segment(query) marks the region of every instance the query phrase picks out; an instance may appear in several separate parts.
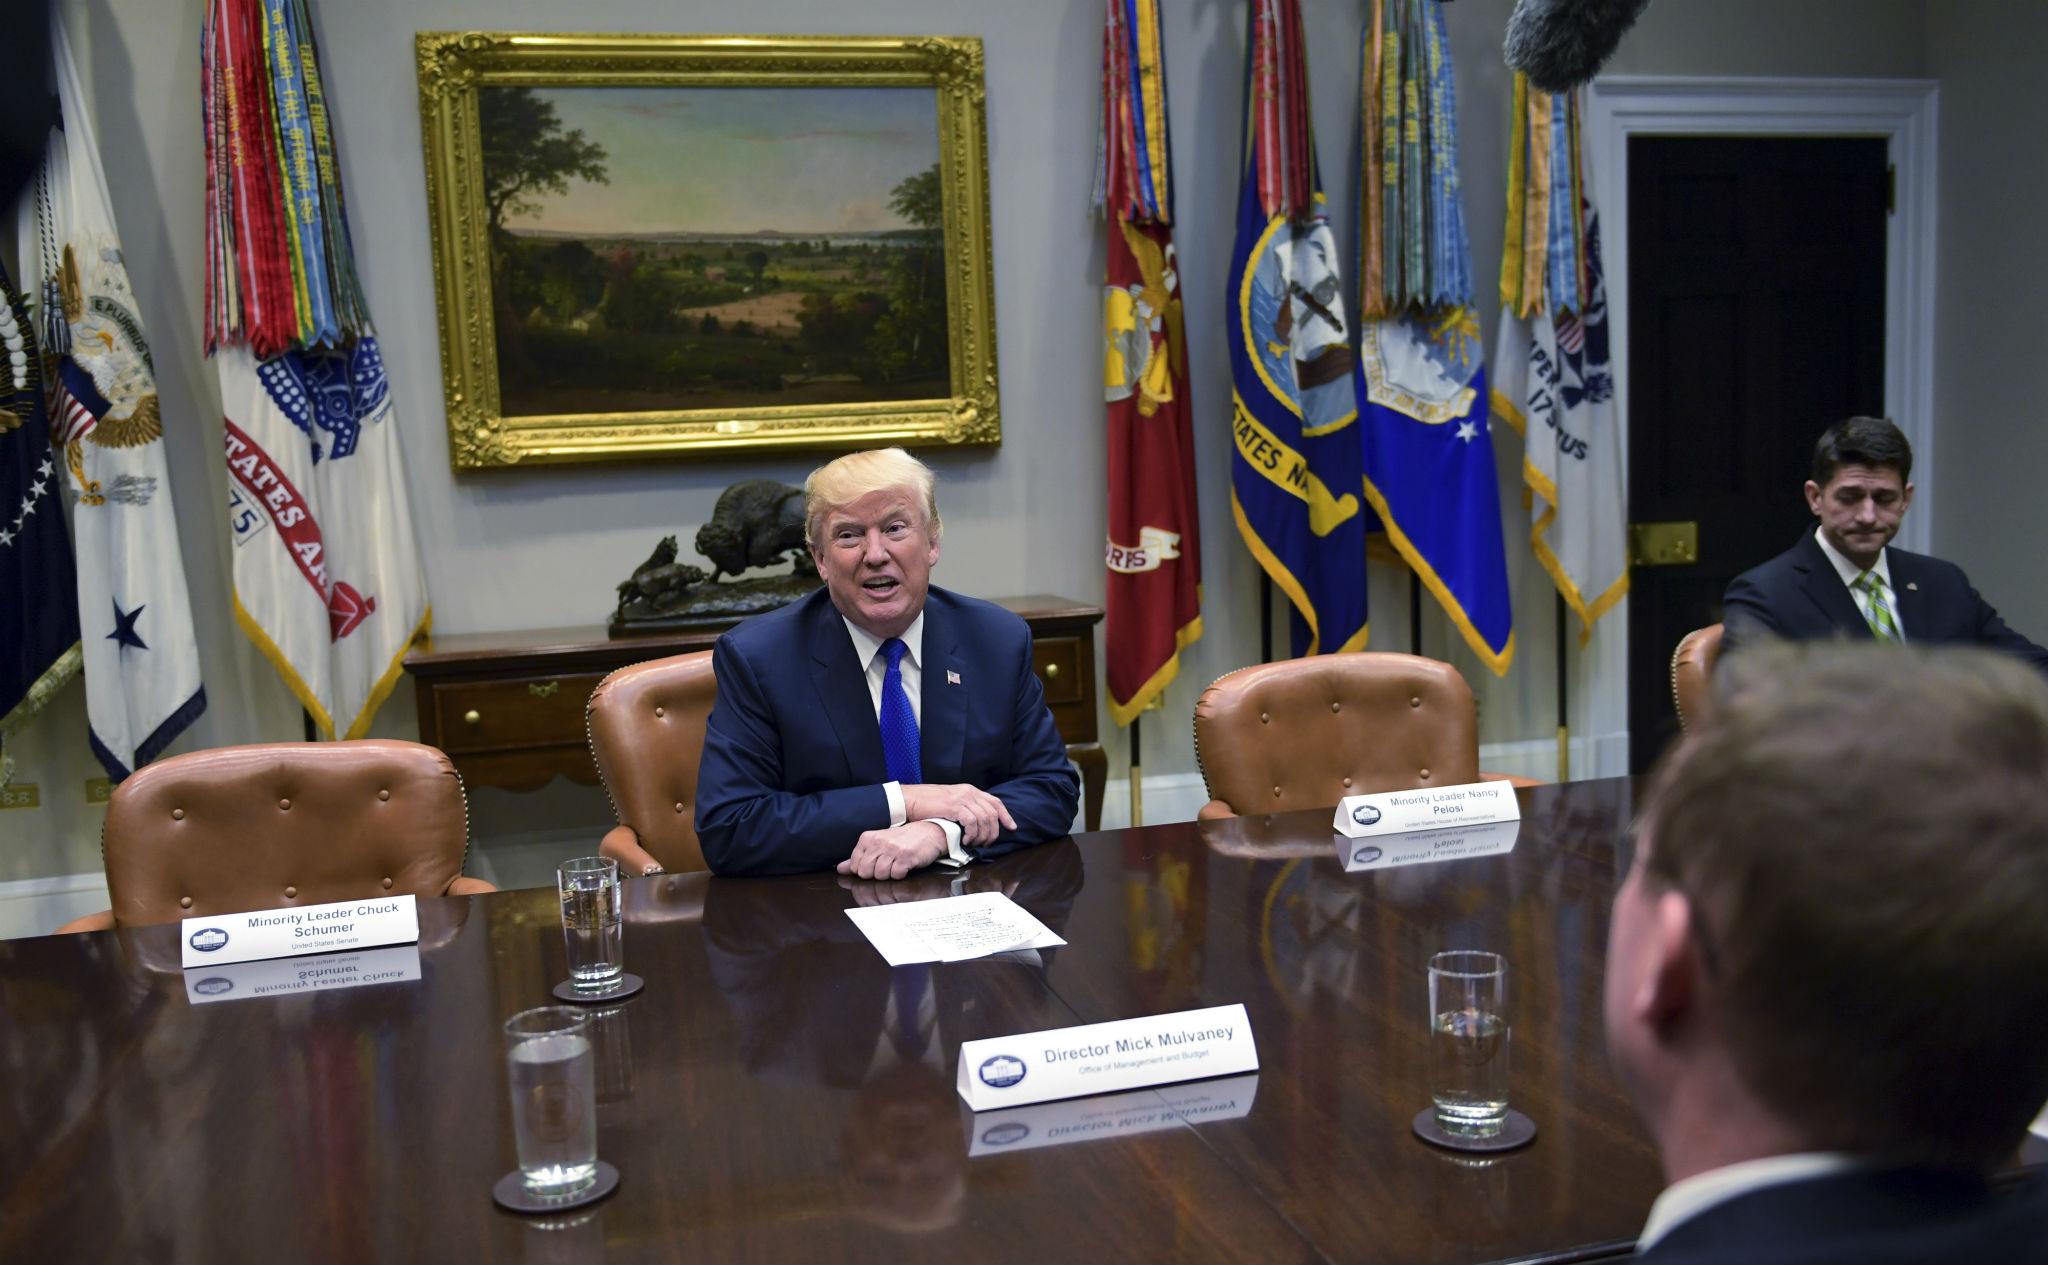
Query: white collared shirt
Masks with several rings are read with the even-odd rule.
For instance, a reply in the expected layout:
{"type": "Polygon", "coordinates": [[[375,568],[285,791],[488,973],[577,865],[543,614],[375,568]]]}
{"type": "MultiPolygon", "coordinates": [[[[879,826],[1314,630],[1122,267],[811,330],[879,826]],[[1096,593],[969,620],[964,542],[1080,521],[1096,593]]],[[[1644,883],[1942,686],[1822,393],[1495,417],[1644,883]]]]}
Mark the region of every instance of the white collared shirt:
{"type": "Polygon", "coordinates": [[[1637,1253],[1644,1252],[1682,1222],[1726,1201],[1771,1186],[1826,1176],[1849,1170],[1866,1161],[1846,1152],[1813,1152],[1772,1156],[1728,1165],[1686,1178],[1666,1188],[1655,1201],[1637,1242],[1637,1253]]]}
{"type": "MultiPolygon", "coordinates": [[[[871,702],[879,723],[883,688],[888,665],[881,651],[883,642],[842,615],[842,621],[851,637],[857,662],[861,664],[868,685],[871,702]]],[[[907,650],[899,667],[904,690],[922,734],[921,682],[922,636],[924,616],[922,610],[899,638],[907,650]]],[[[972,859],[961,844],[961,828],[957,823],[941,818],[932,818],[946,836],[946,854],[939,859],[955,865],[965,865],[972,859]]],[[[907,810],[901,784],[894,780],[883,783],[891,817],[891,827],[907,824],[907,810]]]]}
{"type": "MultiPolygon", "coordinates": [[[[1854,587],[1863,570],[1834,547],[1823,530],[1817,527],[1815,531],[1815,539],[1833,566],[1845,587],[1849,588],[1852,598],[1868,620],[1865,598],[1854,587]]],[[[1871,568],[1882,582],[1889,597],[1889,610],[1900,642],[1904,642],[1907,637],[1897,598],[1897,590],[1888,573],[1888,548],[1880,550],[1876,561],[1871,568]]]]}

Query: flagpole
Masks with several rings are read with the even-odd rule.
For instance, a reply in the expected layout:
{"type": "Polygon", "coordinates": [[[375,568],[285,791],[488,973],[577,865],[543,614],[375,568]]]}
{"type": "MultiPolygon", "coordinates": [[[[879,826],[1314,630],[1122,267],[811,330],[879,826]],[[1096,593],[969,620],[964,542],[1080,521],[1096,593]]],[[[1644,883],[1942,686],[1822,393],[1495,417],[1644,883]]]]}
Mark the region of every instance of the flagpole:
{"type": "Polygon", "coordinates": [[[1261,662],[1268,663],[1273,662],[1272,613],[1272,578],[1262,568],[1260,578],[1260,630],[1261,662]]]}
{"type": "Polygon", "coordinates": [[[1129,771],[1130,827],[1142,826],[1141,755],[1141,736],[1142,714],[1133,717],[1130,724],[1130,766],[1129,771]]]}
{"type": "Polygon", "coordinates": [[[1569,781],[1569,730],[1567,716],[1567,636],[1568,632],[1567,609],[1563,594],[1555,593],[1556,655],[1557,770],[1557,778],[1560,783],[1569,781]]]}

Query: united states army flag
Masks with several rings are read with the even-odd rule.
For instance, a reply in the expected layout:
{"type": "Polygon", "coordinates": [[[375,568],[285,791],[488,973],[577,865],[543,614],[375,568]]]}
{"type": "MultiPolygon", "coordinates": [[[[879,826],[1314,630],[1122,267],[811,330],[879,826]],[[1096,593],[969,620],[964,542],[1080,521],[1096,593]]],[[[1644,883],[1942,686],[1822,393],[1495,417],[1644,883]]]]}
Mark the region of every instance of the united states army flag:
{"type": "Polygon", "coordinates": [[[325,738],[361,738],[402,671],[402,654],[428,624],[427,598],[403,484],[396,423],[375,335],[365,332],[343,350],[292,351],[262,362],[244,345],[221,347],[215,358],[222,389],[236,616],[241,627],[277,669],[325,738]]]}
{"type": "Polygon", "coordinates": [[[17,228],[23,285],[36,303],[45,359],[53,445],[70,511],[91,744],[96,755],[116,782],[153,758],[206,708],[165,451],[165,432],[148,345],[121,251],[84,93],[60,23],[51,24],[61,115],[42,167],[17,208],[17,228]]]}

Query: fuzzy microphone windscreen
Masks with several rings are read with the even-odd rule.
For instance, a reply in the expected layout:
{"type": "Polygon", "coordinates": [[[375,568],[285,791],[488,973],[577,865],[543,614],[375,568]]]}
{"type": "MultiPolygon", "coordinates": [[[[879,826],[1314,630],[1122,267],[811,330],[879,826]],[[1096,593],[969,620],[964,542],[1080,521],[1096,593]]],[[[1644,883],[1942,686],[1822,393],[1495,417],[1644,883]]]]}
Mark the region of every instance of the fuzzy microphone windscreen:
{"type": "Polygon", "coordinates": [[[1507,25],[1504,53],[1509,68],[1525,73],[1533,86],[1545,92],[1561,93],[1589,81],[1612,54],[1623,35],[1633,24],[1650,0],[1518,0],[1507,25]]]}

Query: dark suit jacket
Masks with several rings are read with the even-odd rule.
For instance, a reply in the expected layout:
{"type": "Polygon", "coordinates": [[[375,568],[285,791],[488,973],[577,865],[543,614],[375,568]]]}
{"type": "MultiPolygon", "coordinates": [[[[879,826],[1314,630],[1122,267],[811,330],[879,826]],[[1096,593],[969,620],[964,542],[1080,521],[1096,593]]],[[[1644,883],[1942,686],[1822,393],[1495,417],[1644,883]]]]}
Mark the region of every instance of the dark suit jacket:
{"type": "MultiPolygon", "coordinates": [[[[1868,640],[1872,635],[1853,597],[1810,531],[1783,554],[1735,578],[1725,592],[1723,654],[1773,636],[1794,640],[1821,639],[1834,636],[1868,640]]],[[[2014,654],[2048,671],[2048,651],[2007,626],[1992,607],[1981,598],[1959,566],[1931,557],[1891,547],[1886,553],[1896,608],[1908,644],[1980,644],[2014,654]]]]}
{"type": "Polygon", "coordinates": [[[1917,1167],[1829,1176],[1768,1187],[1728,1200],[1678,1224],[1638,1259],[1645,1265],[1953,1265],[2048,1261],[2048,1182],[2037,1176],[2010,1190],[1995,1190],[1974,1174],[1917,1167]]]}
{"type": "MultiPolygon", "coordinates": [[[[709,868],[719,874],[780,874],[831,868],[849,855],[862,831],[888,827],[887,772],[874,705],[843,619],[823,589],[787,607],[746,621],[722,636],[713,651],[717,696],[709,721],[698,778],[697,829],[709,868]]],[[[1000,798],[1018,825],[971,852],[987,858],[1067,834],[1080,791],[1032,666],[1030,631],[1020,618],[998,606],[932,587],[924,607],[920,735],[923,772],[926,783],[970,783],[1000,798]]]]}

